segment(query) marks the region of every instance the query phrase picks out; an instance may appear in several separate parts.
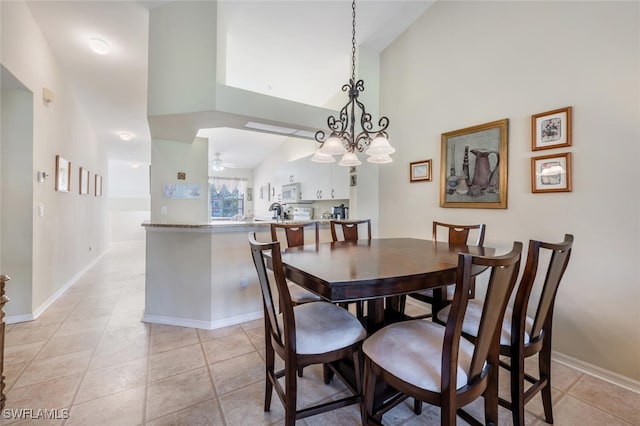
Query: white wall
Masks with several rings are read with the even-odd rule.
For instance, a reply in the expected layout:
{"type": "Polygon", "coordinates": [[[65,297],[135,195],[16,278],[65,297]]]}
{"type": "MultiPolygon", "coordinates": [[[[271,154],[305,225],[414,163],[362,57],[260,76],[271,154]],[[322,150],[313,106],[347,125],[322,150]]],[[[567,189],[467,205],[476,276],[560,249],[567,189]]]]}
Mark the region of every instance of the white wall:
{"type": "Polygon", "coordinates": [[[128,161],[111,159],[108,162],[109,187],[108,206],[109,210],[108,231],[108,242],[145,241],[145,232],[142,223],[150,220],[150,194],[149,177],[150,173],[149,164],[133,163],[134,167],[128,161]]]}
{"type": "MultiPolygon", "coordinates": [[[[32,165],[28,172],[31,176],[33,196],[30,209],[19,213],[31,218],[33,233],[33,270],[31,306],[25,310],[9,302],[5,307],[8,316],[27,317],[33,313],[37,314],[51,301],[51,297],[62,290],[90,265],[106,249],[106,198],[78,194],[78,167],[90,169],[92,182],[95,173],[103,175],[105,193],[108,193],[108,179],[105,155],[92,129],[89,121],[75,99],[71,87],[43,35],[24,2],[1,2],[1,37],[0,60],[3,66],[34,94],[33,109],[32,165]],[[71,190],[68,194],[54,191],[55,155],[60,155],[72,162],[71,190]],[[55,93],[55,102],[47,103],[42,100],[41,95],[44,86],[55,93]],[[36,183],[36,170],[46,171],[51,177],[43,183],[36,183]],[[44,217],[37,216],[37,208],[41,203],[44,208],[44,217]]],[[[7,291],[9,298],[19,289],[8,284],[7,291]]],[[[2,271],[11,276],[12,271],[2,271]]]]}
{"type": "Polygon", "coordinates": [[[28,212],[32,211],[33,195],[33,181],[31,173],[33,166],[33,148],[31,142],[33,138],[33,94],[17,82],[6,70],[2,69],[2,87],[0,93],[1,125],[0,148],[1,166],[0,189],[0,214],[1,230],[0,247],[2,251],[0,262],[0,270],[10,278],[12,312],[31,312],[33,294],[31,285],[33,276],[32,265],[33,257],[33,240],[32,217],[28,212]]]}
{"type": "Polygon", "coordinates": [[[640,298],[639,273],[640,209],[637,195],[640,128],[640,3],[634,2],[436,2],[418,21],[383,53],[381,64],[381,106],[393,124],[390,132],[398,152],[392,167],[380,169],[380,226],[382,236],[413,236],[430,238],[431,220],[459,223],[487,223],[486,245],[506,249],[515,240],[539,239],[559,242],[567,232],[575,235],[574,252],[557,298],[554,323],[554,350],[588,364],[636,381],[640,380],[640,298]],[[506,210],[439,208],[440,137],[442,133],[509,117],[509,145],[508,206],[506,210]],[[531,115],[569,105],[573,107],[573,144],[572,148],[531,152],[530,129],[531,115]],[[531,194],[530,157],[567,151],[573,154],[573,191],[569,193],[531,194]],[[408,162],[432,158],[434,182],[409,184],[408,162]]]}
{"type": "Polygon", "coordinates": [[[152,139],[151,154],[152,161],[151,174],[151,221],[165,223],[177,223],[200,224],[209,222],[208,207],[208,140],[204,138],[195,138],[192,143],[187,143],[157,139],[152,139]],[[183,185],[200,185],[201,194],[200,198],[187,199],[171,198],[164,198],[163,189],[166,184],[183,185]],[[187,179],[179,180],[177,176],[180,172],[185,173],[187,179]]]}

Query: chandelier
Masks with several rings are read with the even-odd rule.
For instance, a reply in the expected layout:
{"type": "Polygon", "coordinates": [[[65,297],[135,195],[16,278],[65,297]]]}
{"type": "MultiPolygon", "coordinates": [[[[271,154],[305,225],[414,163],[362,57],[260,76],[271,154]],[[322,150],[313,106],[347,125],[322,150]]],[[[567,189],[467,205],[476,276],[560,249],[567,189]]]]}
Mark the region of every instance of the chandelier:
{"type": "Polygon", "coordinates": [[[322,129],[315,133],[315,140],[322,144],[311,160],[315,162],[326,163],[335,162],[334,155],[343,155],[338,165],[345,166],[356,166],[362,164],[355,153],[362,152],[368,147],[365,152],[368,156],[367,162],[382,164],[392,162],[390,155],[396,150],[390,145],[386,131],[390,120],[386,117],[381,117],[378,123],[378,129],[374,129],[371,114],[366,112],[364,104],[358,100],[359,92],[365,91],[363,80],[355,80],[356,41],[355,37],[356,15],[355,0],[352,1],[352,50],[351,77],[348,84],[342,85],[342,92],[348,92],[349,102],[340,110],[339,117],[329,116],[327,122],[330,133],[328,137],[322,129]],[[356,113],[360,114],[358,121],[359,126],[356,130],[356,113]]]}

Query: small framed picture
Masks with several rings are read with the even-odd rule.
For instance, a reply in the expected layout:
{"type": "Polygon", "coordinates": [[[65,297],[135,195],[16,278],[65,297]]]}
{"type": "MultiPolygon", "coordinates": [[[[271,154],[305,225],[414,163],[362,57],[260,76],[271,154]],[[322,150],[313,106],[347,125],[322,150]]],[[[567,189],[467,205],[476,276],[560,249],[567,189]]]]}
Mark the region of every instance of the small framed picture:
{"type": "Polygon", "coordinates": [[[532,193],[558,192],[571,192],[571,153],[558,154],[535,157],[531,158],[531,171],[532,193]]]}
{"type": "Polygon", "coordinates": [[[571,123],[572,107],[566,107],[538,114],[532,116],[532,151],[571,146],[572,142],[571,133],[571,123]]]}
{"type": "Polygon", "coordinates": [[[80,177],[79,178],[79,194],[82,195],[88,195],[90,192],[90,183],[89,185],[90,172],[86,168],[80,167],[79,172],[80,177]]]}
{"type": "Polygon", "coordinates": [[[102,196],[103,189],[102,185],[102,176],[96,174],[95,176],[95,180],[94,185],[95,185],[94,189],[94,193],[96,197],[102,196]]]}
{"type": "Polygon", "coordinates": [[[428,181],[432,181],[432,160],[430,159],[410,163],[410,182],[428,181]]]}
{"type": "Polygon", "coordinates": [[[71,163],[67,160],[59,155],[56,155],[56,171],[55,190],[61,192],[70,192],[71,174],[71,163]]]}

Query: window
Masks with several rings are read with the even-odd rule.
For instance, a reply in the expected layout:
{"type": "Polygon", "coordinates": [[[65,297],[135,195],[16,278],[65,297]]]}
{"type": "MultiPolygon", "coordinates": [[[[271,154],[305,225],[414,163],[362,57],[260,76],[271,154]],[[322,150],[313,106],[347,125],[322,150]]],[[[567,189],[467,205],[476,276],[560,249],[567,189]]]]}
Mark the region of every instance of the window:
{"type": "Polygon", "coordinates": [[[230,218],[236,215],[244,215],[245,207],[245,195],[247,184],[247,179],[229,178],[210,177],[209,182],[210,206],[210,218],[230,218]]]}

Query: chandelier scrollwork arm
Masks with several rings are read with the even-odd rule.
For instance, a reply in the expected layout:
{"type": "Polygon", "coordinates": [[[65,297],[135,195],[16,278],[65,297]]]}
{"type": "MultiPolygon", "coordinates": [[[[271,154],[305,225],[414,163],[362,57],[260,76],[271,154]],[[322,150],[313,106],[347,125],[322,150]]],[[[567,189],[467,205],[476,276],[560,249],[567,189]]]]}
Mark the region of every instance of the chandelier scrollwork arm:
{"type": "Polygon", "coordinates": [[[363,103],[358,100],[359,94],[364,91],[364,80],[356,80],[355,75],[356,44],[355,37],[355,0],[352,1],[352,50],[351,77],[348,83],[343,85],[341,90],[348,93],[349,100],[341,109],[337,116],[328,116],[327,124],[330,131],[328,136],[323,130],[315,132],[315,139],[321,146],[312,160],[319,162],[330,162],[335,161],[331,155],[344,155],[339,165],[349,166],[361,164],[354,152],[363,152],[366,146],[370,146],[366,153],[369,157],[368,161],[373,163],[384,164],[392,161],[388,155],[396,151],[388,142],[387,128],[390,120],[386,117],[381,117],[378,121],[378,128],[375,129],[371,114],[367,112],[363,103]],[[359,119],[355,118],[359,115],[359,119]],[[359,125],[359,129],[355,128],[359,125]]]}

